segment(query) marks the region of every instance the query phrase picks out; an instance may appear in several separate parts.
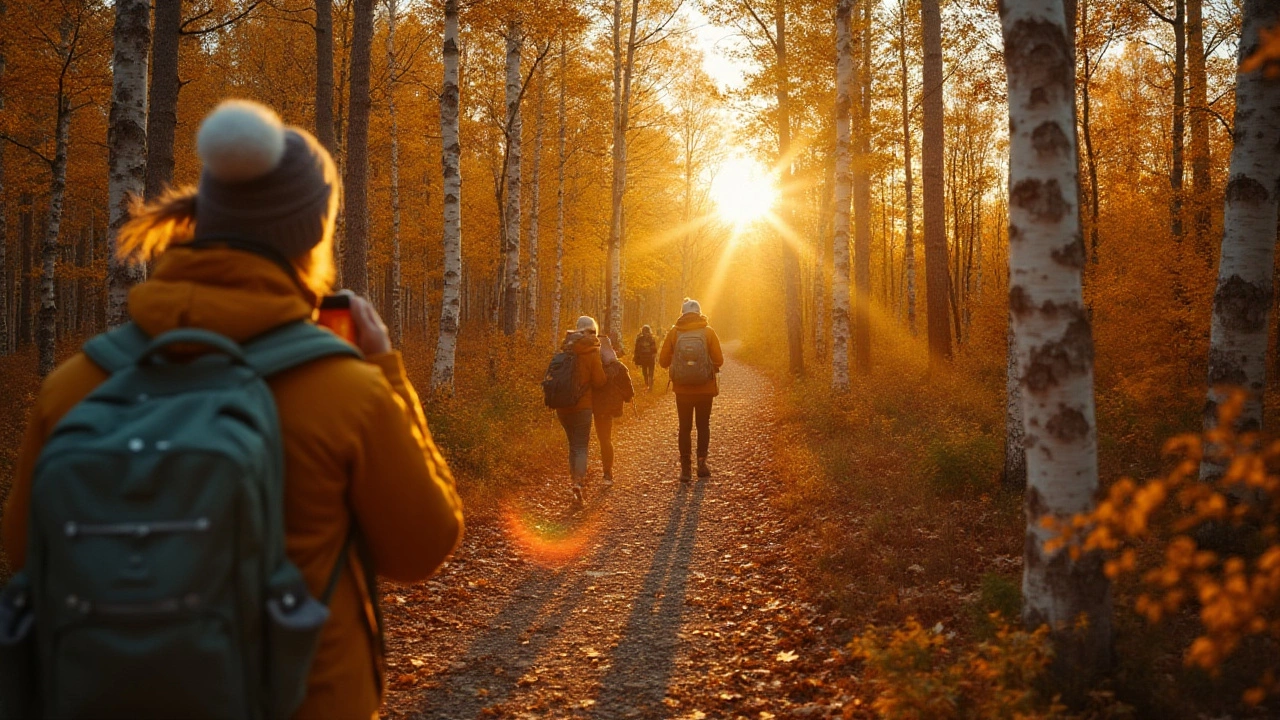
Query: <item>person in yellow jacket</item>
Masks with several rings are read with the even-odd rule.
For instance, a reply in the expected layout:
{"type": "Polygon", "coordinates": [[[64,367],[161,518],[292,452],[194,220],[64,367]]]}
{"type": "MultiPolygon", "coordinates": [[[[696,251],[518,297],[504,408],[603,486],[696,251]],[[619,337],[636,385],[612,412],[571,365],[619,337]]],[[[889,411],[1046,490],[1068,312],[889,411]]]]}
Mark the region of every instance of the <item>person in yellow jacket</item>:
{"type": "Polygon", "coordinates": [[[679,447],[681,466],[681,482],[691,481],[691,435],[696,415],[697,437],[698,478],[706,478],[712,476],[707,461],[710,437],[709,425],[713,400],[719,393],[718,374],[724,362],[720,340],[701,311],[698,301],[686,298],[682,306],[682,316],[666,335],[659,356],[659,366],[670,371],[676,400],[679,424],[679,447]]]}
{"type": "MultiPolygon", "coordinates": [[[[400,582],[420,581],[435,572],[459,543],[463,530],[462,508],[448,467],[433,443],[418,397],[375,309],[361,297],[350,298],[357,343],[366,358],[329,357],[271,377],[268,381],[279,410],[286,470],[284,497],[287,554],[302,572],[313,597],[321,594],[353,524],[358,527],[367,553],[351,552],[335,590],[298,718],[371,718],[381,705],[380,671],[381,649],[370,625],[376,603],[362,579],[366,569],[400,582]]],[[[213,330],[241,343],[290,322],[314,317],[320,296],[329,291],[333,275],[333,231],[339,199],[339,180],[334,163],[322,146],[303,129],[283,126],[274,112],[253,102],[231,101],[219,106],[203,123],[196,144],[205,166],[197,188],[178,189],[136,209],[118,236],[121,254],[136,260],[156,258],[153,275],[128,294],[130,318],[151,337],[180,327],[213,330]],[[247,251],[244,245],[196,242],[230,237],[267,246],[265,253],[247,251]]],[[[24,565],[34,462],[59,419],[108,377],[83,354],[76,354],[46,378],[36,400],[17,461],[14,484],[3,513],[3,548],[16,570],[24,565]]]]}
{"type": "Polygon", "coordinates": [[[597,322],[591,316],[580,316],[576,322],[575,330],[567,332],[562,345],[562,351],[575,353],[574,373],[577,386],[582,388],[582,395],[573,407],[557,409],[557,417],[566,433],[569,449],[569,463],[571,479],[571,490],[575,503],[582,503],[588,464],[588,454],[593,416],[593,390],[603,387],[607,381],[601,357],[601,344],[597,322]]]}

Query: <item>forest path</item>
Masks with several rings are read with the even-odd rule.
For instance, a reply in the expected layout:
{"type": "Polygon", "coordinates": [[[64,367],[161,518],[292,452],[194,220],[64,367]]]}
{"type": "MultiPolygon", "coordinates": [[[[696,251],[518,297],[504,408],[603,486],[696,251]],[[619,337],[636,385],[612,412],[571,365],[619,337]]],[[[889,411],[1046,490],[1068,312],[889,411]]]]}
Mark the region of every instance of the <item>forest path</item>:
{"type": "MultiPolygon", "coordinates": [[[[712,414],[711,479],[679,483],[675,398],[668,393],[637,418],[630,408],[614,430],[617,453],[614,488],[606,492],[590,484],[584,509],[571,512],[565,476],[527,485],[499,521],[472,524],[459,552],[439,576],[421,585],[384,587],[389,649],[387,716],[432,718],[614,718],[837,717],[841,706],[822,681],[832,672],[829,621],[816,608],[797,602],[796,582],[783,540],[784,524],[769,499],[779,480],[771,473],[774,418],[771,384],[762,374],[729,358],[712,414]]],[[[598,478],[598,452],[592,439],[592,476],[598,478]]]]}

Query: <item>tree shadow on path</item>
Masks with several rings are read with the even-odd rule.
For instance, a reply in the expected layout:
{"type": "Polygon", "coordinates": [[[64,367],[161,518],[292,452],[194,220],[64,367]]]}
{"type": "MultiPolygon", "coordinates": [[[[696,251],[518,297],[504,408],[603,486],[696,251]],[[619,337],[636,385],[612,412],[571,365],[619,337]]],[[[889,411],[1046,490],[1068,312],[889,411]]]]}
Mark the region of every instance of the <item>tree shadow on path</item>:
{"type": "Polygon", "coordinates": [[[705,487],[704,480],[692,485],[681,484],[672,504],[666,529],[636,599],[621,640],[612,653],[612,665],[604,677],[592,716],[598,718],[664,716],[666,709],[662,703],[674,668],[683,618],[685,594],[705,487]]]}
{"type": "Polygon", "coordinates": [[[419,696],[417,717],[445,719],[475,718],[486,708],[503,702],[517,690],[520,677],[534,665],[542,652],[557,635],[581,600],[591,578],[568,567],[555,572],[540,569],[531,573],[512,593],[506,606],[490,620],[488,630],[477,637],[460,657],[450,660],[465,664],[442,674],[437,685],[428,689],[419,696]]]}

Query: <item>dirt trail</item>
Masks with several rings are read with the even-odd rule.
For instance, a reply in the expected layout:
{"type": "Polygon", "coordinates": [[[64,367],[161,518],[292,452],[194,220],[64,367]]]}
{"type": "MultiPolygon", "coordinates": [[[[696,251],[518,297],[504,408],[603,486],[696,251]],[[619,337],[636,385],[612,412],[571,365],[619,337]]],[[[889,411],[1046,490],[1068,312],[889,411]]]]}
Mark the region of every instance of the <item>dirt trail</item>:
{"type": "MultiPolygon", "coordinates": [[[[771,385],[760,373],[729,359],[712,418],[711,479],[682,484],[678,480],[674,398],[668,394],[637,419],[631,412],[615,426],[616,485],[607,493],[592,484],[582,511],[569,511],[567,480],[559,477],[531,485],[499,521],[471,525],[462,549],[440,576],[422,585],[385,588],[389,652],[387,716],[435,718],[588,718],[836,717],[849,698],[838,695],[830,674],[847,672],[831,653],[832,619],[800,601],[781,533],[784,529],[769,501],[778,481],[771,473],[773,411],[771,385]]],[[[598,477],[598,454],[592,442],[593,476],[598,477]]]]}

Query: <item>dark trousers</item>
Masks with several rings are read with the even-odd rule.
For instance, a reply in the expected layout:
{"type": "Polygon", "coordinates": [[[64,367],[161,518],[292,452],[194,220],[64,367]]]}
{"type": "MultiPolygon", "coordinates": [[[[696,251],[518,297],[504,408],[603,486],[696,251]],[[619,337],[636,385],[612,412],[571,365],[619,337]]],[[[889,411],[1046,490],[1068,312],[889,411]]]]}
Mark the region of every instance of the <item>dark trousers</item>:
{"type": "Polygon", "coordinates": [[[681,458],[689,458],[691,449],[691,436],[696,414],[696,420],[698,440],[697,445],[697,455],[704,458],[708,453],[710,434],[709,423],[714,396],[692,395],[678,395],[676,400],[679,423],[679,447],[681,458]]]}
{"type": "Polygon", "coordinates": [[[612,441],[612,425],[614,418],[607,412],[593,415],[596,431],[596,435],[599,443],[603,474],[611,475],[614,457],[614,447],[612,441]]]}
{"type": "Polygon", "coordinates": [[[655,370],[655,363],[653,359],[650,359],[646,361],[637,361],[637,364],[642,371],[645,384],[647,388],[652,389],[655,370]]]}
{"type": "Polygon", "coordinates": [[[587,475],[588,461],[588,453],[592,422],[592,410],[588,408],[583,410],[557,412],[558,418],[566,433],[569,449],[569,464],[571,476],[574,482],[579,482],[587,475]]]}

